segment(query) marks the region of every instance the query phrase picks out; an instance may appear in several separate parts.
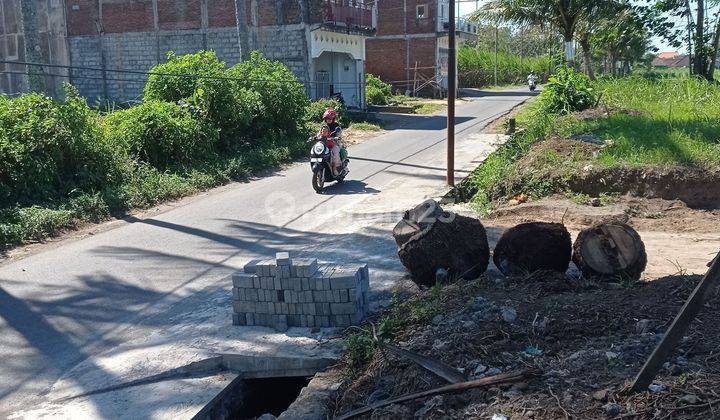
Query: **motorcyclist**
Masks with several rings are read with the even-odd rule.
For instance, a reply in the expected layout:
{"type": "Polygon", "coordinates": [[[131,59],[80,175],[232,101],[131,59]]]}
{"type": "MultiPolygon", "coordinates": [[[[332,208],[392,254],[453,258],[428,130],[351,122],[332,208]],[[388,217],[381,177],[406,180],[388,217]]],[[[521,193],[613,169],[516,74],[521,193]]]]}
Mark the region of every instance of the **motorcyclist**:
{"type": "MultiPolygon", "coordinates": [[[[323,115],[323,119],[330,134],[335,139],[333,147],[331,149],[331,167],[334,176],[338,176],[338,168],[342,168],[342,163],[340,157],[340,152],[342,145],[342,130],[337,120],[337,112],[332,108],[327,108],[323,115]]],[[[320,132],[319,136],[323,134],[320,132]]]]}
{"type": "Polygon", "coordinates": [[[527,78],[529,86],[534,87],[536,86],[538,78],[534,71],[531,71],[531,72],[527,78]]]}

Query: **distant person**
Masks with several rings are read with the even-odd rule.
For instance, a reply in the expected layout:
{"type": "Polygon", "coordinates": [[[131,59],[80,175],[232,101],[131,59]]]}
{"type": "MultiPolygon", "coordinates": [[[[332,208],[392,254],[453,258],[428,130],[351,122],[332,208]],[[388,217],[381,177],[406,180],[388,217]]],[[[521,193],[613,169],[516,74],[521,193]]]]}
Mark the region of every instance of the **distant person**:
{"type": "Polygon", "coordinates": [[[534,71],[531,71],[531,72],[527,78],[528,84],[530,91],[535,91],[537,86],[537,82],[538,78],[534,71]]]}

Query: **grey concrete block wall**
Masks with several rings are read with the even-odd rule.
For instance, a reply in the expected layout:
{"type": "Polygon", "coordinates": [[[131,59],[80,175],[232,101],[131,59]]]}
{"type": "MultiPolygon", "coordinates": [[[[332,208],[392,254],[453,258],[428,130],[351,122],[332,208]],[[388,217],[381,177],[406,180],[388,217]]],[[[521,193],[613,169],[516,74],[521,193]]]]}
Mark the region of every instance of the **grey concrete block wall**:
{"type": "Polygon", "coordinates": [[[278,253],[275,260],[254,261],[245,266],[244,271],[231,275],[233,302],[233,325],[264,326],[284,330],[290,327],[344,327],[359,324],[368,312],[369,271],[367,265],[339,265],[331,264],[319,265],[316,259],[291,259],[288,253],[278,253]]]}
{"type": "MultiPolygon", "coordinates": [[[[180,54],[194,53],[201,50],[212,50],[230,67],[240,61],[240,49],[236,27],[199,30],[180,30],[149,32],[111,33],[104,34],[102,38],[98,36],[68,36],[70,58],[73,66],[101,69],[104,55],[107,69],[116,69],[146,72],[159,62],[165,62],[168,50],[180,54]]],[[[256,28],[250,46],[251,50],[259,50],[269,58],[284,63],[301,81],[310,80],[310,65],[308,55],[307,25],[288,25],[282,26],[256,28]]],[[[103,81],[103,72],[98,71],[74,69],[72,73],[72,82],[78,89],[82,95],[92,102],[104,100],[105,94],[110,102],[124,102],[141,100],[146,76],[141,74],[107,72],[103,81]]]]}

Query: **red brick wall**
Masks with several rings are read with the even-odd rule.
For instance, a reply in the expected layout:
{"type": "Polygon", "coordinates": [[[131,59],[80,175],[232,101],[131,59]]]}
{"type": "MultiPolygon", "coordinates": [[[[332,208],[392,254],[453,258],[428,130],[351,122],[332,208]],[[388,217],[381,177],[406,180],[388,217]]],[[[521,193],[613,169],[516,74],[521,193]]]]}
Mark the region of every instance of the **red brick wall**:
{"type": "Polygon", "coordinates": [[[267,26],[276,25],[277,20],[276,15],[276,7],[275,0],[257,0],[258,8],[258,26],[267,26]]]}
{"type": "Polygon", "coordinates": [[[376,75],[386,82],[402,82],[394,83],[395,87],[404,91],[412,83],[407,81],[413,79],[415,62],[418,61],[418,67],[433,67],[433,69],[419,69],[418,73],[431,78],[435,73],[434,67],[436,63],[436,38],[387,39],[367,39],[366,44],[366,72],[376,75]],[[409,51],[409,67],[406,60],[409,51]]]}
{"type": "MultiPolygon", "coordinates": [[[[410,39],[410,67],[414,68],[416,61],[419,69],[417,73],[427,77],[432,77],[435,75],[436,57],[436,38],[428,38],[424,39],[410,39]],[[432,69],[427,69],[424,67],[432,67],[432,69]]],[[[410,77],[411,79],[413,76],[414,70],[411,70],[410,77]]]]}
{"type": "Polygon", "coordinates": [[[201,27],[201,7],[200,0],[158,0],[158,13],[160,29],[166,30],[177,29],[196,29],[201,27]]]}
{"type": "Polygon", "coordinates": [[[105,32],[110,33],[135,32],[142,32],[154,30],[153,8],[151,1],[135,1],[129,2],[125,0],[103,0],[103,22],[105,32]]]}
{"type": "Polygon", "coordinates": [[[68,27],[68,35],[92,35],[97,34],[96,24],[95,23],[98,19],[97,0],[66,0],[68,27]]]}
{"type": "Polygon", "coordinates": [[[365,69],[367,73],[373,74],[378,76],[385,81],[400,81],[406,79],[406,41],[401,39],[385,40],[376,40],[370,41],[369,38],[366,42],[366,58],[365,69]]]}
{"type": "Polygon", "coordinates": [[[235,8],[235,4],[234,0],[208,0],[208,27],[230,27],[236,25],[235,8]]]}
{"type": "Polygon", "coordinates": [[[436,22],[437,8],[437,4],[436,0],[385,0],[378,2],[378,23],[377,36],[429,33],[435,33],[437,30],[436,22]],[[417,19],[417,5],[425,5],[427,18],[417,19]]]}

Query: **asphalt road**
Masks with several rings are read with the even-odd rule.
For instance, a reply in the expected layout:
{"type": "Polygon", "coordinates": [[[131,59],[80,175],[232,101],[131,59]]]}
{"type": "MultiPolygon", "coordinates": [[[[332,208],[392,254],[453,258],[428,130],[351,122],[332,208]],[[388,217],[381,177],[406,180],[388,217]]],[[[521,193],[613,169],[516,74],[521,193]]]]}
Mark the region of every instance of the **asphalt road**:
{"type": "MultiPolygon", "coordinates": [[[[404,127],[351,147],[351,171],[345,184],[330,187],[323,196],[313,193],[308,163],[298,163],[269,176],[246,183],[233,184],[202,195],[149,218],[133,218],[93,235],[48,246],[26,257],[0,262],[0,416],[38,404],[58,378],[82,361],[91,369],[110,370],[92,363],[94,355],[108,351],[138,335],[166,328],[174,314],[191,311],[215,290],[230,288],[223,279],[254,256],[273,256],[275,251],[290,250],[331,260],[369,261],[379,274],[374,281],[391,279],[380,272],[399,272],[393,243],[385,232],[373,233],[373,224],[381,218],[392,219],[411,202],[419,201],[444,188],[445,116],[409,117],[404,127]]],[[[473,136],[491,121],[528,98],[527,92],[475,92],[475,97],[457,109],[458,167],[471,167],[479,162],[473,136]]],[[[458,171],[458,179],[468,171],[458,171]]]]}

